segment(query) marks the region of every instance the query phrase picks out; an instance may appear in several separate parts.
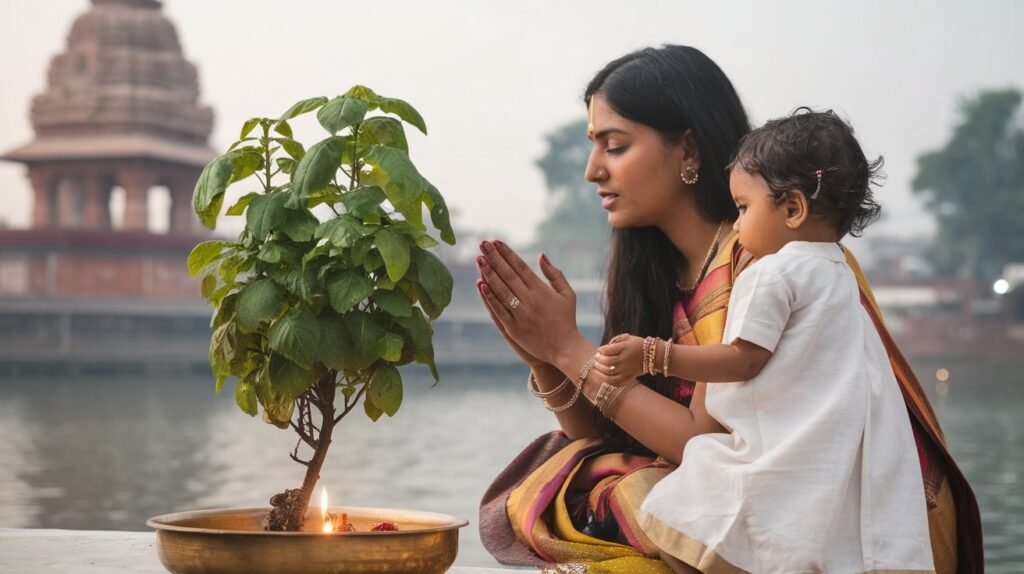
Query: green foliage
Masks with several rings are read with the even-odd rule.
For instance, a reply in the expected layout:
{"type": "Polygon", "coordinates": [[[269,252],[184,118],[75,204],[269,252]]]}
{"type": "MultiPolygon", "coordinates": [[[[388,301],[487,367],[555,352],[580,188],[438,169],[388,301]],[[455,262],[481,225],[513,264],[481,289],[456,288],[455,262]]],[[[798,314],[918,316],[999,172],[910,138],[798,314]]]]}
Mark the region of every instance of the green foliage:
{"type": "Polygon", "coordinates": [[[988,282],[1000,275],[1004,263],[1024,261],[1024,220],[1019,216],[1024,210],[1024,125],[1021,121],[1021,94],[1018,90],[988,91],[964,102],[961,108],[962,120],[943,149],[927,153],[918,158],[918,172],[913,181],[913,190],[925,198],[926,206],[938,220],[938,233],[931,252],[931,261],[941,273],[959,273],[988,282]]]}
{"type": "Polygon", "coordinates": [[[295,401],[316,383],[331,380],[348,401],[362,391],[365,413],[375,420],[383,414],[394,415],[402,403],[402,379],[397,367],[414,361],[427,365],[437,381],[429,319],[435,319],[451,301],[452,276],[438,258],[426,250],[439,244],[422,222],[425,208],[441,240],[454,245],[455,239],[444,198],[410,161],[403,121],[426,133],[423,117],[405,101],[379,96],[366,87],[358,86],[335,98],[318,97],[300,101],[279,117],[247,119],[229,151],[206,166],[194,190],[193,205],[204,224],[213,229],[222,211],[226,189],[237,182],[258,180],[261,190],[243,195],[225,214],[245,217],[245,226],[235,241],[213,240],[198,244],[188,257],[189,272],[202,281],[204,295],[215,309],[209,357],[218,393],[228,378],[236,377],[235,396],[239,408],[254,417],[260,409],[267,422],[286,429],[295,411],[295,401]],[[313,112],[327,136],[307,146],[294,139],[290,121],[313,112]],[[331,216],[318,219],[311,210],[326,204],[331,216]]]}

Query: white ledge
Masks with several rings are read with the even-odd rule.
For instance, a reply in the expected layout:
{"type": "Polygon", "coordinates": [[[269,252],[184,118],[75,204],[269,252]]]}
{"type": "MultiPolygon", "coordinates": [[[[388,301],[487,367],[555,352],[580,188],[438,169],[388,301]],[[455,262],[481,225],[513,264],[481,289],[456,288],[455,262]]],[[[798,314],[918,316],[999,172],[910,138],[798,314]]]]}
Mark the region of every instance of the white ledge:
{"type": "MultiPolygon", "coordinates": [[[[40,529],[0,529],[0,571],[24,574],[48,574],[53,573],[114,574],[121,573],[162,574],[166,572],[157,555],[155,532],[88,531],[40,529]]],[[[455,565],[447,574],[495,574],[505,572],[538,572],[531,569],[469,567],[455,565]]]]}

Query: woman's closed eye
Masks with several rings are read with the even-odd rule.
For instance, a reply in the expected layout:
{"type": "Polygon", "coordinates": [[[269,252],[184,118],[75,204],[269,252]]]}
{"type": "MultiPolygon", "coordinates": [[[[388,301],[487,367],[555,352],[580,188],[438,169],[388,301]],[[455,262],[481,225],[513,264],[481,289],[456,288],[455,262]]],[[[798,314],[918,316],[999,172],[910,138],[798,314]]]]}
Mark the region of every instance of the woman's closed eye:
{"type": "Polygon", "coordinates": [[[606,153],[613,155],[621,155],[628,148],[624,144],[623,146],[611,147],[606,148],[606,153]]]}

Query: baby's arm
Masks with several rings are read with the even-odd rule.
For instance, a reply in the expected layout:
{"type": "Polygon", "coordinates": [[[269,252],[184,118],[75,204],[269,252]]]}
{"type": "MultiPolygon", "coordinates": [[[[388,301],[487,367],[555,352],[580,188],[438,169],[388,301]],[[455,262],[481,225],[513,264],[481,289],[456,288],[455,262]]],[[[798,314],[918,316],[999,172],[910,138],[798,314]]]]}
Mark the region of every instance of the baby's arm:
{"type": "MultiPolygon", "coordinates": [[[[755,377],[762,369],[772,355],[771,351],[742,339],[736,339],[730,344],[719,344],[695,346],[675,344],[671,346],[669,372],[671,376],[693,381],[708,382],[743,382],[755,377]]],[[[657,356],[663,360],[663,349],[657,356]]]]}

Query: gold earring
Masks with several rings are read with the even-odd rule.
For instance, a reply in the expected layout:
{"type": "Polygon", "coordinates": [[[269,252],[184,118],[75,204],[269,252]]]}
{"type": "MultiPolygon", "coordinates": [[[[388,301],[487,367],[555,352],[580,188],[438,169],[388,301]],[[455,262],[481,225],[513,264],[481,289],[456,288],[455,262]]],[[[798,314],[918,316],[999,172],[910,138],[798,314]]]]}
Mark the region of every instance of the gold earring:
{"type": "Polygon", "coordinates": [[[699,180],[699,174],[698,170],[691,165],[687,165],[684,169],[680,174],[680,177],[683,182],[688,185],[692,185],[696,184],[699,180]]]}

